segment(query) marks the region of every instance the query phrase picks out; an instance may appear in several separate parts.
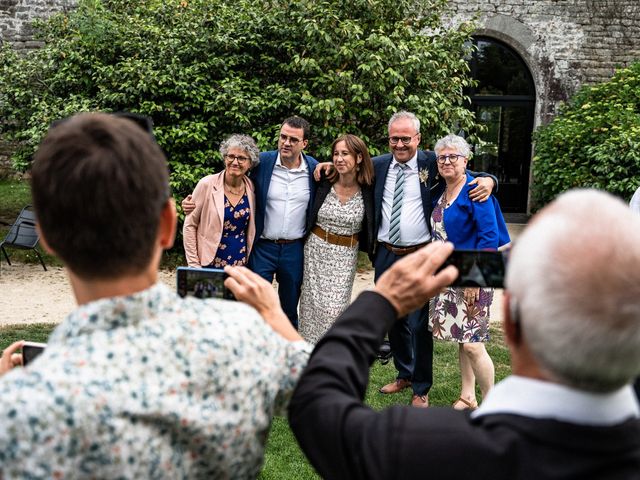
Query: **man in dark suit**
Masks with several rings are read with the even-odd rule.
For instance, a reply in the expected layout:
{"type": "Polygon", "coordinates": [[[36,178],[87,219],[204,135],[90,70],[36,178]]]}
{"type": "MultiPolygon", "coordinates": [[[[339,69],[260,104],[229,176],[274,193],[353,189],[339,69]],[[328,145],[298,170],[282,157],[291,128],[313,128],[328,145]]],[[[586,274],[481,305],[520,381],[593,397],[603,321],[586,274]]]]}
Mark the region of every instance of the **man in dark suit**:
{"type": "Polygon", "coordinates": [[[303,153],[308,143],[310,127],[308,121],[296,116],[285,119],[281,127],[278,142],[278,150],[260,153],[260,163],[248,174],[254,183],[256,195],[256,241],[249,259],[249,268],[269,281],[275,277],[279,285],[278,290],[282,308],[296,329],[298,325],[298,317],[297,308],[300,295],[303,273],[303,249],[307,217],[313,203],[316,187],[312,174],[318,162],[314,158],[303,153]]]}
{"type": "MultiPolygon", "coordinates": [[[[375,224],[377,228],[377,247],[372,257],[376,281],[392,264],[405,255],[413,252],[430,241],[431,191],[435,188],[438,171],[434,152],[417,150],[421,140],[419,119],[412,113],[401,110],[392,116],[388,125],[390,153],[373,158],[375,174],[374,203],[375,207],[375,224]],[[403,178],[403,199],[395,217],[396,180],[400,174],[403,178]],[[392,229],[394,222],[398,227],[394,237],[392,229]]],[[[432,364],[433,344],[432,335],[428,328],[428,303],[394,323],[388,334],[395,365],[398,372],[396,380],[380,389],[380,393],[389,394],[399,392],[408,387],[413,389],[412,405],[419,407],[428,407],[428,392],[432,384],[432,364]]],[[[472,191],[472,200],[486,200],[497,182],[494,177],[475,179],[472,183],[479,184],[472,191]]]]}
{"type": "MultiPolygon", "coordinates": [[[[279,285],[278,292],[282,308],[295,328],[299,328],[297,308],[300,295],[303,273],[303,239],[307,233],[306,224],[317,187],[312,175],[318,162],[314,158],[303,153],[308,143],[310,124],[301,117],[293,116],[284,120],[280,130],[277,150],[259,153],[260,163],[248,173],[254,184],[256,197],[255,223],[256,227],[256,238],[249,260],[248,267],[271,283],[275,277],[279,285]]],[[[195,207],[190,195],[181,203],[186,214],[190,213],[195,207]]]]}
{"type": "Polygon", "coordinates": [[[289,423],[303,450],[322,478],[358,480],[409,478],[427,475],[432,479],[640,479],[640,407],[630,384],[640,371],[640,222],[618,198],[593,190],[578,190],[560,196],[528,225],[511,252],[506,281],[503,326],[512,361],[512,375],[496,385],[473,414],[448,408],[413,409],[397,406],[377,412],[363,405],[369,370],[387,328],[400,316],[423,304],[456,277],[452,266],[435,273],[454,247],[450,244],[434,243],[398,261],[380,277],[373,291],[363,292],[319,342],[289,404],[289,423]]]}

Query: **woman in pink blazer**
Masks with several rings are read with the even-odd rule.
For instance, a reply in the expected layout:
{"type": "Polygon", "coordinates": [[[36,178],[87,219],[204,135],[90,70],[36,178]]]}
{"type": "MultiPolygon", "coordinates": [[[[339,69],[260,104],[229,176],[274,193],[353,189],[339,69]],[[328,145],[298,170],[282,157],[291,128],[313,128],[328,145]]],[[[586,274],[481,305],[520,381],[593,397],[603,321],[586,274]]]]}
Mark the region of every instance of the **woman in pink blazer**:
{"type": "Polygon", "coordinates": [[[220,150],[224,160],[225,168],[222,172],[204,177],[198,183],[192,195],[196,208],[186,216],[183,228],[183,238],[186,257],[189,267],[212,267],[221,268],[226,265],[245,265],[249,256],[255,235],[255,197],[253,184],[246,175],[249,170],[259,162],[259,151],[253,138],[246,135],[234,134],[221,143],[220,150]]]}

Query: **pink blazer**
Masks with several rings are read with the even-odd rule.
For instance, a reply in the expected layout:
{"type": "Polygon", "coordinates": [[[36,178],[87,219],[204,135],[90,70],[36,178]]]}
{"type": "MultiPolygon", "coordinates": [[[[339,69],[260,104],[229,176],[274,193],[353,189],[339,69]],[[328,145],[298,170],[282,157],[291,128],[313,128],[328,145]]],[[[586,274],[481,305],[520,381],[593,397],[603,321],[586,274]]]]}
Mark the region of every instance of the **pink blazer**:
{"type": "MultiPolygon", "coordinates": [[[[199,181],[192,195],[196,206],[195,210],[185,217],[183,229],[183,239],[186,258],[189,266],[198,267],[209,265],[214,259],[223,233],[224,215],[224,171],[216,174],[206,176],[199,181]]],[[[252,182],[245,176],[244,181],[251,211],[246,237],[247,243],[247,258],[250,254],[255,234],[255,194],[252,182]]]]}

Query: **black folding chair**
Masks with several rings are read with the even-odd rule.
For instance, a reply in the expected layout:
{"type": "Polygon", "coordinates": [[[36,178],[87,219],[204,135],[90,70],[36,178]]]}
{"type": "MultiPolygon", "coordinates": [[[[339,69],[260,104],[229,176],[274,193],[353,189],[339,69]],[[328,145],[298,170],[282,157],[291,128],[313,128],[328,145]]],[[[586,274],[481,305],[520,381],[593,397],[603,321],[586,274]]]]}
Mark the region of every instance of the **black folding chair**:
{"type": "Polygon", "coordinates": [[[5,247],[11,247],[20,249],[33,250],[37,255],[45,271],[48,271],[40,253],[36,248],[39,241],[39,236],[36,229],[36,220],[35,213],[32,209],[31,205],[28,205],[23,208],[15,221],[11,226],[9,231],[2,242],[0,243],[0,247],[9,265],[11,265],[11,263],[5,247]]]}

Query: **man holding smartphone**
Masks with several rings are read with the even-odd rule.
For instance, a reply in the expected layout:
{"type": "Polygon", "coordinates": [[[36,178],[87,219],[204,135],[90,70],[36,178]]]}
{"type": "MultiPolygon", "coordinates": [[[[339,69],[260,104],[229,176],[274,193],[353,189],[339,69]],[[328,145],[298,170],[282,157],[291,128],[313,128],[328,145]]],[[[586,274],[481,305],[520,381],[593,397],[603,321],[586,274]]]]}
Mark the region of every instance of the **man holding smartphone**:
{"type": "Polygon", "coordinates": [[[584,190],[562,194],[531,221],[511,251],[505,287],[503,317],[504,338],[511,355],[512,374],[497,384],[473,413],[444,408],[421,410],[398,406],[376,411],[363,403],[371,365],[387,328],[402,315],[426,302],[458,275],[453,265],[436,271],[453,250],[452,243],[433,243],[399,260],[380,277],[373,291],[362,292],[316,346],[289,406],[289,423],[301,447],[322,478],[356,480],[429,478],[434,480],[591,479],[638,479],[640,474],[640,407],[630,384],[640,373],[640,222],[619,199],[603,192],[584,190]]]}
{"type": "Polygon", "coordinates": [[[252,478],[258,475],[273,413],[282,412],[311,350],[289,323],[270,284],[247,269],[227,267],[225,284],[240,301],[182,299],[156,279],[162,251],[172,246],[176,227],[176,211],[169,190],[167,161],[151,135],[130,120],[106,114],[80,114],[52,127],[34,157],[32,172],[32,192],[43,244],[64,262],[79,306],[53,332],[43,353],[26,368],[11,368],[21,363],[18,341],[5,350],[0,363],[0,385],[5,401],[0,409],[0,478],[49,478],[90,475],[105,478],[205,477],[252,478]]]}

